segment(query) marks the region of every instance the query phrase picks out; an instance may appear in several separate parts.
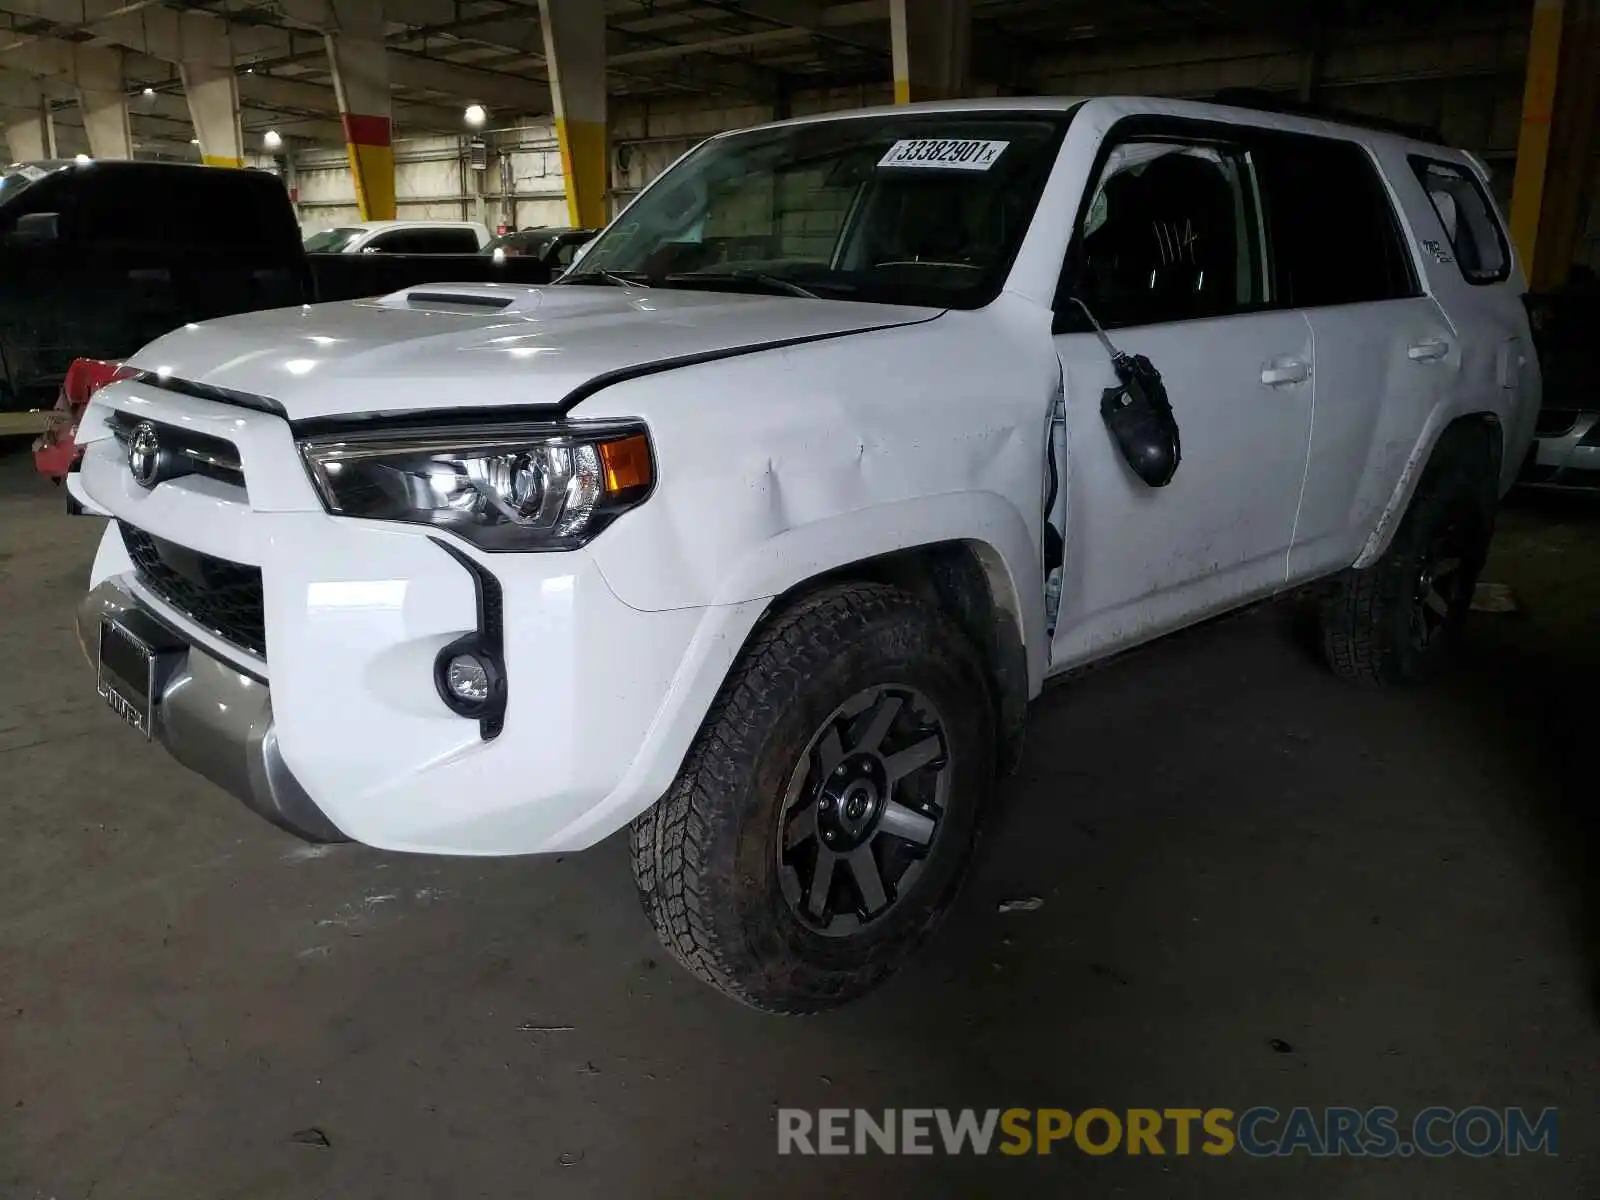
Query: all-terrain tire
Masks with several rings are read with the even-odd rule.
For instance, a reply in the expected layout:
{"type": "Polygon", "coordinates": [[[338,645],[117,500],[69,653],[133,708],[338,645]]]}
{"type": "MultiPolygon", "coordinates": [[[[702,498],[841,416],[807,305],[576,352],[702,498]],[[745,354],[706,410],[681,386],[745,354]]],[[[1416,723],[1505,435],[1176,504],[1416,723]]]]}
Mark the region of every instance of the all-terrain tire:
{"type": "Polygon", "coordinates": [[[947,617],[904,591],[873,583],[847,583],[818,590],[777,614],[753,637],[725,682],[668,794],[632,824],[629,844],[641,901],[665,946],[696,976],[746,1005],[776,1013],[806,1013],[837,1006],[871,989],[892,972],[927,934],[954,897],[995,779],[995,726],[990,693],[971,644],[947,617]],[[851,694],[879,685],[911,687],[937,707],[942,719],[951,784],[939,829],[914,880],[889,908],[848,936],[826,936],[804,922],[784,895],[777,846],[783,830],[785,793],[817,730],[851,694]]]}
{"type": "Polygon", "coordinates": [[[1447,431],[1436,448],[1388,549],[1367,568],[1347,570],[1333,581],[1319,607],[1319,626],[1325,659],[1336,676],[1371,686],[1407,685],[1429,679],[1445,666],[1457,644],[1492,537],[1497,496],[1496,467],[1485,428],[1462,425],[1447,431]],[[1433,571],[1450,562],[1458,564],[1450,573],[1449,588],[1435,587],[1433,571]]]}

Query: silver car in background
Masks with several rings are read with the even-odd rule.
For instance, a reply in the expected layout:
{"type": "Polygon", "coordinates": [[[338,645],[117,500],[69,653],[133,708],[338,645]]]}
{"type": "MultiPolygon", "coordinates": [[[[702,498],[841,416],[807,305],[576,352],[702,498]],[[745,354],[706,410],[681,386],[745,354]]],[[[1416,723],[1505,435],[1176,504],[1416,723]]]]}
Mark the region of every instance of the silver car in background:
{"type": "Polygon", "coordinates": [[[1528,296],[1530,319],[1544,379],[1544,400],[1536,426],[1535,441],[1529,449],[1518,482],[1531,488],[1600,491],[1600,335],[1600,286],[1582,276],[1561,292],[1528,296]]]}

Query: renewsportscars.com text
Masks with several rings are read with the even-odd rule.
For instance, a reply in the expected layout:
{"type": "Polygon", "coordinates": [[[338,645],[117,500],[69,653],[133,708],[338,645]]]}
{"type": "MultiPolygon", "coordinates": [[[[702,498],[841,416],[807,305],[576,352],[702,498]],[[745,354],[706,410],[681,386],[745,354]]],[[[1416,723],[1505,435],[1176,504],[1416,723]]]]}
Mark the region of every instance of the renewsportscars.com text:
{"type": "Polygon", "coordinates": [[[779,1109],[777,1127],[779,1155],[900,1155],[1048,1155],[1054,1152],[1106,1155],[1290,1157],[1423,1157],[1557,1154],[1558,1110],[1427,1107],[1404,1119],[1396,1108],[1380,1106],[1363,1110],[1346,1107],[1277,1109],[1257,1106],[1238,1112],[1229,1108],[1087,1109],[1075,1113],[1062,1109],[779,1109]]]}

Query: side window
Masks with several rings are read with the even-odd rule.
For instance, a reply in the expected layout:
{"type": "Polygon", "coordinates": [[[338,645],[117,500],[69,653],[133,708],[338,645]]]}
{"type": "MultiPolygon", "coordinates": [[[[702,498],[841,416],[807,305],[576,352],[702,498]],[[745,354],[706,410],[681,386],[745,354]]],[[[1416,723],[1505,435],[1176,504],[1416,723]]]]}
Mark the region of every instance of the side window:
{"type": "Polygon", "coordinates": [[[1271,302],[1253,159],[1249,151],[1230,145],[1155,138],[1122,142],[1113,147],[1091,192],[1076,234],[1071,287],[1104,326],[1123,326],[1221,316],[1261,308],[1271,302]]]}
{"type": "Polygon", "coordinates": [[[375,252],[399,254],[475,254],[478,248],[476,237],[470,229],[402,229],[380,235],[367,244],[366,250],[375,252]]]}
{"type": "Polygon", "coordinates": [[[1370,155],[1357,143],[1284,134],[1263,139],[1260,148],[1263,193],[1274,260],[1284,303],[1301,308],[1377,301],[1419,295],[1414,269],[1389,197],[1370,155]]]}
{"type": "Polygon", "coordinates": [[[1463,276],[1472,284],[1501,282],[1509,276],[1510,257],[1505,235],[1492,204],[1475,174],[1465,167],[1412,155],[1410,162],[1439,219],[1463,276]]]}

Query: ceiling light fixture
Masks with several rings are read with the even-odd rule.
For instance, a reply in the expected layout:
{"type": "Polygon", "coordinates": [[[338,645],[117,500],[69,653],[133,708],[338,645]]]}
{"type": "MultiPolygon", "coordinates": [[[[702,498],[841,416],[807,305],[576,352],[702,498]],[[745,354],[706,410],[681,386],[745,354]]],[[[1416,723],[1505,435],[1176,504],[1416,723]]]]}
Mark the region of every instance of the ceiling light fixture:
{"type": "Polygon", "coordinates": [[[275,130],[268,129],[263,136],[263,143],[266,149],[271,150],[276,150],[282,147],[283,140],[280,134],[275,130]]]}
{"type": "Polygon", "coordinates": [[[483,126],[487,119],[487,113],[483,106],[475,103],[470,105],[465,109],[464,118],[467,125],[475,128],[483,126]]]}

